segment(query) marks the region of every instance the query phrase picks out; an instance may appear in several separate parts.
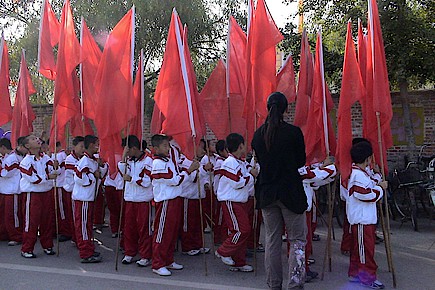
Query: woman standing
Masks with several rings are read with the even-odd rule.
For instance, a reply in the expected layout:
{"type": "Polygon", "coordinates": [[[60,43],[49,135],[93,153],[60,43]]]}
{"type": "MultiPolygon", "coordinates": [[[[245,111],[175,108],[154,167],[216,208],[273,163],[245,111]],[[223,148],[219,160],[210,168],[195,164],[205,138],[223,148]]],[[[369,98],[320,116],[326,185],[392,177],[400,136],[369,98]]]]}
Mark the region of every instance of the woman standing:
{"type": "Polygon", "coordinates": [[[252,142],[252,147],[255,151],[261,169],[256,184],[256,190],[257,208],[262,209],[266,233],[265,266],[267,274],[267,283],[271,289],[282,289],[283,276],[281,259],[282,253],[282,231],[284,222],[291,245],[288,261],[289,275],[287,288],[302,288],[305,281],[305,254],[306,232],[306,222],[304,213],[307,208],[307,200],[303,187],[302,181],[297,169],[304,166],[306,161],[304,138],[301,129],[283,121],[283,115],[288,105],[286,97],[282,93],[276,92],[269,96],[267,102],[268,116],[265,123],[255,132],[252,142]]]}

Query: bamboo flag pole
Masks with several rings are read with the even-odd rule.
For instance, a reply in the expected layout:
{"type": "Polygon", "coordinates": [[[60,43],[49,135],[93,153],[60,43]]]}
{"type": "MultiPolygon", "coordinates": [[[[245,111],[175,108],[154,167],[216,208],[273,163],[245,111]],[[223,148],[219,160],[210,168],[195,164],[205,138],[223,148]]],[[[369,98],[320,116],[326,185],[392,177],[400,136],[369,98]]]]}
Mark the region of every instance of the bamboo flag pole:
{"type": "MultiPolygon", "coordinates": [[[[56,255],[58,258],[60,253],[59,242],[59,231],[58,210],[58,204],[57,179],[57,175],[54,180],[54,193],[55,219],[56,239],[56,255]]],[[[54,114],[53,112],[54,122],[54,151],[55,163],[59,163],[57,161],[57,145],[56,147],[57,139],[57,115],[55,107],[54,110],[54,114]]]]}
{"type": "MultiPolygon", "coordinates": [[[[208,173],[209,177],[210,193],[210,210],[211,208],[210,215],[211,239],[213,240],[211,242],[212,248],[212,252],[213,254],[215,250],[214,243],[214,225],[213,218],[214,210],[213,212],[214,206],[213,208],[214,203],[213,202],[215,193],[214,192],[213,180],[214,180],[212,171],[208,173]]],[[[211,163],[210,159],[210,155],[209,144],[207,138],[204,138],[206,145],[206,149],[209,163],[211,163]]],[[[205,248],[205,244],[203,244],[203,248],[205,248]]],[[[201,216],[201,221],[202,219],[202,214],[201,216]]],[[[215,257],[215,255],[212,256],[215,257]]]]}

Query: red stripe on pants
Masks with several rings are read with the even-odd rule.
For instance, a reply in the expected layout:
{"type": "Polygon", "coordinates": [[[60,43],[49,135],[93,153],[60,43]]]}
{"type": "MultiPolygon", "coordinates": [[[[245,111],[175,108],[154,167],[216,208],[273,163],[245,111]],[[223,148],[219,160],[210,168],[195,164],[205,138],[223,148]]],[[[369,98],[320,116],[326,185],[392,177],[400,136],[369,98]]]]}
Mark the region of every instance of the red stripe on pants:
{"type": "Polygon", "coordinates": [[[350,254],[350,263],[349,268],[348,275],[354,277],[358,276],[362,283],[370,283],[376,280],[376,275],[377,265],[374,259],[375,247],[375,237],[376,225],[365,225],[357,224],[351,226],[351,230],[352,234],[353,242],[352,248],[350,254]]]}
{"type": "Polygon", "coordinates": [[[344,214],[343,227],[343,232],[341,246],[341,251],[346,251],[350,252],[353,243],[352,239],[352,235],[350,231],[350,225],[347,218],[346,207],[346,203],[343,201],[344,214]]]}
{"type": "Polygon", "coordinates": [[[246,211],[246,206],[244,203],[227,201],[222,203],[223,215],[225,222],[228,226],[230,233],[223,243],[217,250],[220,255],[226,257],[232,257],[235,263],[235,266],[238,267],[246,265],[246,252],[247,242],[251,229],[247,212],[246,211]]]}
{"type": "MultiPolygon", "coordinates": [[[[105,188],[105,192],[104,194],[106,198],[107,206],[109,210],[110,216],[109,214],[110,228],[112,233],[117,233],[119,225],[120,212],[121,208],[122,192],[122,190],[116,190],[116,188],[112,186],[106,186],[105,188]]],[[[121,232],[123,229],[123,223],[121,226],[121,232]]]]}
{"type": "Polygon", "coordinates": [[[203,234],[200,221],[200,216],[199,199],[191,199],[183,198],[183,207],[181,219],[182,219],[181,231],[180,231],[182,251],[187,252],[191,250],[197,250],[203,247],[202,240],[202,234],[203,234]]]}
{"type": "Polygon", "coordinates": [[[151,219],[151,206],[150,202],[133,202],[125,201],[125,221],[123,238],[124,240],[125,255],[134,257],[138,251],[142,259],[152,259],[152,242],[151,219]]]}
{"type": "Polygon", "coordinates": [[[26,252],[33,252],[35,244],[37,240],[37,235],[38,229],[40,234],[40,241],[41,245],[44,249],[53,247],[53,237],[54,233],[52,224],[53,224],[52,220],[54,217],[54,206],[53,193],[51,190],[47,192],[37,193],[34,192],[30,193],[24,193],[26,196],[24,205],[25,223],[24,222],[23,241],[21,251],[26,252]]]}
{"type": "Polygon", "coordinates": [[[74,200],[75,208],[74,216],[75,222],[76,244],[79,251],[80,258],[87,258],[93,255],[95,248],[94,244],[92,240],[93,236],[92,228],[93,226],[92,219],[92,215],[94,204],[94,202],[88,201],[84,201],[74,200]]]}
{"type": "Polygon", "coordinates": [[[1,239],[13,241],[22,242],[22,228],[21,199],[21,195],[17,194],[0,194],[0,209],[0,213],[4,213],[3,217],[0,221],[0,235],[1,239]]]}
{"type": "Polygon", "coordinates": [[[177,198],[156,203],[156,216],[154,222],[154,229],[152,251],[152,269],[158,269],[169,265],[174,262],[174,256],[175,246],[178,236],[181,223],[182,198],[178,197],[177,198]]]}
{"type": "Polygon", "coordinates": [[[259,243],[260,231],[262,220],[261,210],[257,210],[257,218],[255,228],[256,232],[255,230],[256,237],[255,237],[257,245],[254,248],[254,219],[255,213],[254,202],[254,198],[250,197],[246,203],[246,207],[248,214],[249,219],[249,223],[251,227],[251,232],[248,239],[247,244],[247,248],[249,249],[253,249],[258,247],[259,243]]]}

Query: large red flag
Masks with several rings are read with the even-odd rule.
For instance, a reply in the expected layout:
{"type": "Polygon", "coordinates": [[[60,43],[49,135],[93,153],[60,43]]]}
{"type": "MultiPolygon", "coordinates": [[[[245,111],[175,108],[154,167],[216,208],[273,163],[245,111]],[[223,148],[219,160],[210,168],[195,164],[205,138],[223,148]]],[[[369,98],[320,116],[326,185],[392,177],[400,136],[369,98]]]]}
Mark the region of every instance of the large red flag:
{"type": "Polygon", "coordinates": [[[295,125],[301,128],[301,129],[305,136],[307,133],[307,129],[306,125],[308,118],[307,118],[309,110],[313,83],[314,66],[313,59],[306,31],[304,28],[302,35],[301,43],[300,64],[300,68],[298,80],[296,103],[295,111],[294,124],[295,125]]]}
{"type": "Polygon", "coordinates": [[[197,89],[194,85],[197,80],[192,80],[193,76],[192,66],[187,47],[187,41],[182,29],[180,20],[177,13],[174,8],[172,15],[162,66],[160,72],[154,97],[156,104],[164,117],[161,130],[164,134],[172,135],[180,146],[184,154],[189,158],[194,157],[192,136],[197,136],[199,140],[203,133],[198,111],[196,107],[197,89]]]}
{"type": "Polygon", "coordinates": [[[140,56],[138,64],[138,68],[136,74],[133,92],[135,108],[136,108],[136,116],[131,120],[131,124],[129,129],[129,133],[138,136],[139,140],[143,140],[144,118],[144,68],[143,49],[141,49],[140,56]]]}
{"type": "Polygon", "coordinates": [[[372,144],[374,151],[376,162],[380,165],[384,164],[385,173],[388,173],[388,169],[386,155],[386,150],[393,145],[390,123],[392,118],[392,111],[391,98],[389,86],[388,74],[386,64],[385,54],[380,23],[377,4],[375,0],[369,0],[368,5],[369,9],[368,14],[368,30],[367,53],[367,66],[366,81],[367,95],[366,114],[370,114],[367,118],[371,121],[367,123],[367,130],[364,129],[366,136],[372,144]],[[380,126],[381,136],[378,136],[378,126],[376,116],[378,114],[380,121],[380,126]],[[379,138],[381,138],[382,144],[382,149],[378,144],[379,138]],[[383,160],[381,162],[381,156],[383,156],[383,160]]]}
{"type": "Polygon", "coordinates": [[[80,71],[81,95],[81,103],[82,107],[81,110],[84,116],[90,119],[95,119],[95,94],[94,79],[97,73],[99,64],[102,54],[101,50],[95,41],[89,30],[83,17],[82,16],[80,41],[81,47],[80,54],[81,58],[80,71]]]}
{"type": "Polygon", "coordinates": [[[48,0],[44,0],[41,12],[41,18],[39,34],[38,47],[38,70],[42,75],[51,80],[55,80],[56,76],[56,67],[54,55],[53,51],[53,47],[59,42],[60,29],[60,24],[56,17],[48,0]]]}
{"type": "Polygon", "coordinates": [[[152,117],[150,126],[150,130],[151,134],[158,134],[162,133],[162,125],[165,118],[158,107],[156,103],[155,102],[153,109],[152,117]]]}
{"type": "Polygon", "coordinates": [[[247,143],[250,144],[254,132],[259,126],[263,124],[268,114],[267,107],[267,97],[276,90],[276,46],[283,38],[283,37],[272,18],[264,1],[265,0],[258,0],[250,28],[248,39],[248,73],[247,92],[244,105],[244,111],[243,115],[247,121],[247,143]]]}
{"type": "Polygon", "coordinates": [[[16,146],[16,141],[18,137],[25,136],[33,132],[33,127],[32,122],[36,118],[29,100],[29,96],[37,92],[33,85],[26,63],[24,50],[23,50],[21,58],[19,77],[16,96],[13,111],[12,126],[11,130],[12,132],[11,141],[14,147],[16,146]]]}
{"type": "Polygon", "coordinates": [[[317,36],[316,51],[316,55],[313,80],[313,87],[309,113],[307,117],[307,128],[309,129],[304,136],[306,146],[307,164],[311,164],[322,161],[329,155],[335,155],[336,147],[336,143],[334,131],[329,115],[333,107],[333,102],[325,81],[324,75],[323,52],[321,33],[320,31],[317,36]]]}
{"type": "Polygon", "coordinates": [[[293,103],[296,99],[296,93],[295,74],[292,56],[290,55],[286,60],[284,63],[277,76],[277,88],[276,90],[282,93],[286,96],[288,103],[293,103]]]}
{"type": "Polygon", "coordinates": [[[227,46],[226,82],[227,88],[227,96],[229,104],[226,107],[229,111],[222,113],[229,117],[229,128],[230,132],[238,133],[244,136],[246,135],[246,120],[242,117],[247,85],[247,53],[247,36],[235,20],[231,15],[229,22],[227,46]]]}
{"type": "Polygon", "coordinates": [[[208,126],[213,132],[218,139],[225,139],[230,132],[228,113],[228,100],[226,90],[226,68],[223,61],[219,60],[215,68],[208,79],[199,96],[199,101],[198,103],[201,107],[204,113],[204,120],[208,126]]]}
{"type": "Polygon", "coordinates": [[[9,69],[9,61],[8,50],[6,42],[2,34],[0,46],[0,126],[7,123],[11,120],[12,116],[12,110],[10,98],[9,87],[10,80],[9,69]]]}
{"type": "MultiPolygon", "coordinates": [[[[76,115],[80,114],[79,95],[78,97],[76,68],[80,61],[80,45],[77,39],[75,32],[74,22],[69,0],[66,0],[62,10],[58,55],[56,68],[57,74],[55,83],[53,113],[53,119],[51,129],[50,140],[60,141],[64,145],[65,138],[64,137],[66,124],[76,115]]],[[[50,145],[54,150],[54,141],[50,145]]]]}
{"type": "Polygon", "coordinates": [[[96,99],[95,103],[97,108],[94,121],[97,129],[100,140],[101,155],[109,164],[110,176],[116,175],[116,162],[122,151],[120,136],[121,131],[126,128],[130,120],[136,116],[136,109],[133,100],[133,65],[134,51],[135,9],[133,5],[131,10],[122,18],[114,28],[107,39],[94,82],[96,99]]]}
{"type": "Polygon", "coordinates": [[[365,90],[355,52],[355,47],[352,36],[352,26],[350,20],[348,24],[343,69],[342,83],[341,87],[338,111],[338,138],[336,154],[336,163],[340,171],[342,184],[347,187],[347,182],[351,172],[352,161],[350,154],[350,150],[352,146],[352,141],[353,137],[352,132],[352,126],[351,109],[353,104],[364,97],[365,90]]]}

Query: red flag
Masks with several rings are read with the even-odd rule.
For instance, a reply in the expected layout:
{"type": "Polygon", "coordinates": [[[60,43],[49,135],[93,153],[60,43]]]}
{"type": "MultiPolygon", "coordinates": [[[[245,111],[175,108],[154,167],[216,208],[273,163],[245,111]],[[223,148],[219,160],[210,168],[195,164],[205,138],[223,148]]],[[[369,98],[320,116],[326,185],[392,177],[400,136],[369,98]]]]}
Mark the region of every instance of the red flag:
{"type": "Polygon", "coordinates": [[[136,110],[136,116],[132,119],[130,127],[129,133],[137,136],[140,140],[144,140],[143,136],[144,108],[144,68],[143,49],[141,49],[141,52],[138,65],[138,69],[137,69],[133,92],[134,98],[134,102],[136,110]]]}
{"type": "Polygon", "coordinates": [[[294,125],[300,127],[305,136],[307,133],[307,129],[306,125],[310,104],[310,100],[312,91],[313,81],[314,68],[313,59],[306,31],[304,28],[302,35],[301,43],[300,66],[297,91],[296,104],[295,110],[294,125]]]}
{"type": "Polygon", "coordinates": [[[329,115],[333,107],[333,102],[324,78],[323,52],[321,33],[320,31],[317,36],[316,51],[316,55],[313,80],[313,87],[309,113],[307,117],[307,128],[310,128],[304,136],[306,146],[307,164],[311,164],[322,161],[329,155],[335,155],[336,145],[335,135],[329,115]]]}
{"type": "Polygon", "coordinates": [[[134,49],[135,9],[133,5],[131,10],[122,18],[114,28],[107,39],[94,82],[96,99],[95,103],[97,108],[94,121],[99,135],[100,141],[101,155],[109,164],[110,175],[113,176],[116,172],[117,155],[122,154],[122,149],[120,139],[120,133],[127,125],[130,120],[135,117],[136,113],[133,100],[133,65],[134,49]]]}
{"type": "Polygon", "coordinates": [[[386,155],[386,150],[393,145],[390,123],[392,118],[392,111],[391,98],[389,86],[388,74],[386,64],[385,54],[380,23],[377,4],[375,0],[369,0],[368,3],[369,10],[368,19],[367,63],[366,84],[367,92],[367,108],[366,113],[369,114],[368,119],[370,120],[367,124],[367,130],[364,129],[366,136],[372,144],[374,151],[376,162],[380,165],[384,164],[384,170],[387,175],[388,169],[386,155]],[[380,120],[380,124],[381,136],[378,136],[378,127],[376,117],[378,113],[380,120]],[[380,137],[383,145],[381,149],[377,145],[380,137]],[[381,163],[381,154],[384,160],[381,163]]]}
{"type": "Polygon", "coordinates": [[[156,103],[155,103],[153,108],[153,112],[150,126],[150,130],[151,134],[158,134],[162,133],[162,125],[165,118],[158,107],[156,103]]]}
{"type": "Polygon", "coordinates": [[[228,134],[230,133],[228,113],[228,100],[226,92],[226,67],[222,60],[219,60],[215,68],[208,79],[199,96],[199,103],[204,113],[204,120],[208,126],[213,132],[218,139],[225,139],[228,134]]]}
{"type": "Polygon", "coordinates": [[[38,70],[42,75],[51,80],[55,80],[56,76],[56,67],[54,55],[53,51],[53,47],[59,42],[60,29],[60,24],[56,17],[48,0],[44,0],[42,8],[39,35],[38,46],[38,70]]]}
{"type": "Polygon", "coordinates": [[[227,77],[226,81],[227,87],[227,97],[229,100],[229,106],[227,106],[229,112],[224,114],[229,116],[229,128],[230,132],[238,133],[244,136],[246,135],[246,120],[242,117],[247,85],[247,39],[246,35],[233,17],[231,15],[229,22],[227,48],[227,60],[226,73],[227,77]]]}
{"type": "Polygon", "coordinates": [[[168,135],[172,135],[180,146],[184,154],[189,158],[194,157],[192,136],[202,137],[202,128],[196,105],[197,88],[193,86],[197,81],[192,79],[194,76],[187,47],[187,39],[184,34],[184,43],[182,39],[183,31],[181,26],[181,22],[174,8],[172,15],[162,66],[158,80],[154,98],[156,104],[164,117],[161,131],[168,135]]]}
{"type": "Polygon", "coordinates": [[[9,122],[12,118],[12,108],[10,99],[9,86],[10,82],[9,67],[9,61],[8,50],[6,42],[2,34],[0,46],[0,126],[9,122]]]}
{"type": "Polygon", "coordinates": [[[336,163],[340,171],[342,184],[347,187],[347,182],[351,172],[352,161],[350,154],[350,150],[352,146],[352,127],[351,108],[353,104],[364,97],[365,90],[356,56],[354,43],[352,37],[352,26],[350,20],[348,24],[343,69],[342,83],[341,87],[338,111],[338,138],[336,154],[336,163]]]}
{"type": "Polygon", "coordinates": [[[276,90],[282,93],[286,96],[288,103],[293,103],[296,99],[296,92],[295,75],[292,56],[290,55],[286,60],[283,65],[277,76],[277,88],[276,90]]]}
{"type": "Polygon", "coordinates": [[[367,36],[368,35],[364,34],[362,24],[360,19],[358,19],[358,39],[357,43],[358,47],[358,61],[361,73],[361,75],[364,85],[366,84],[366,80],[367,62],[367,36]]]}
{"type": "Polygon", "coordinates": [[[249,54],[247,92],[244,105],[244,111],[243,115],[247,121],[247,143],[250,144],[255,129],[264,123],[268,113],[266,104],[268,96],[276,90],[276,46],[283,38],[283,37],[272,18],[264,1],[265,0],[259,0],[253,17],[248,38],[248,56],[249,54]]]}
{"type": "Polygon", "coordinates": [[[11,141],[14,147],[16,146],[16,141],[19,137],[28,135],[33,132],[33,128],[32,123],[36,118],[29,100],[29,96],[37,92],[36,91],[33,85],[26,63],[24,50],[23,50],[21,58],[19,77],[16,96],[13,111],[12,126],[11,130],[12,132],[11,141]]]}
{"type": "MultiPolygon", "coordinates": [[[[79,97],[77,87],[77,77],[76,68],[80,61],[80,45],[75,34],[74,22],[69,0],[66,0],[62,9],[60,34],[58,54],[56,69],[57,73],[55,84],[54,99],[54,108],[50,139],[62,142],[66,141],[64,137],[65,128],[69,120],[75,117],[75,115],[80,113],[79,97]]],[[[51,142],[50,147],[54,149],[55,142],[51,142]]]]}
{"type": "Polygon", "coordinates": [[[90,32],[83,17],[82,16],[81,29],[81,35],[80,40],[81,48],[80,53],[82,64],[81,62],[80,69],[81,94],[82,110],[83,115],[90,119],[95,119],[95,94],[94,79],[97,73],[99,64],[102,54],[101,50],[95,41],[90,32]]]}

